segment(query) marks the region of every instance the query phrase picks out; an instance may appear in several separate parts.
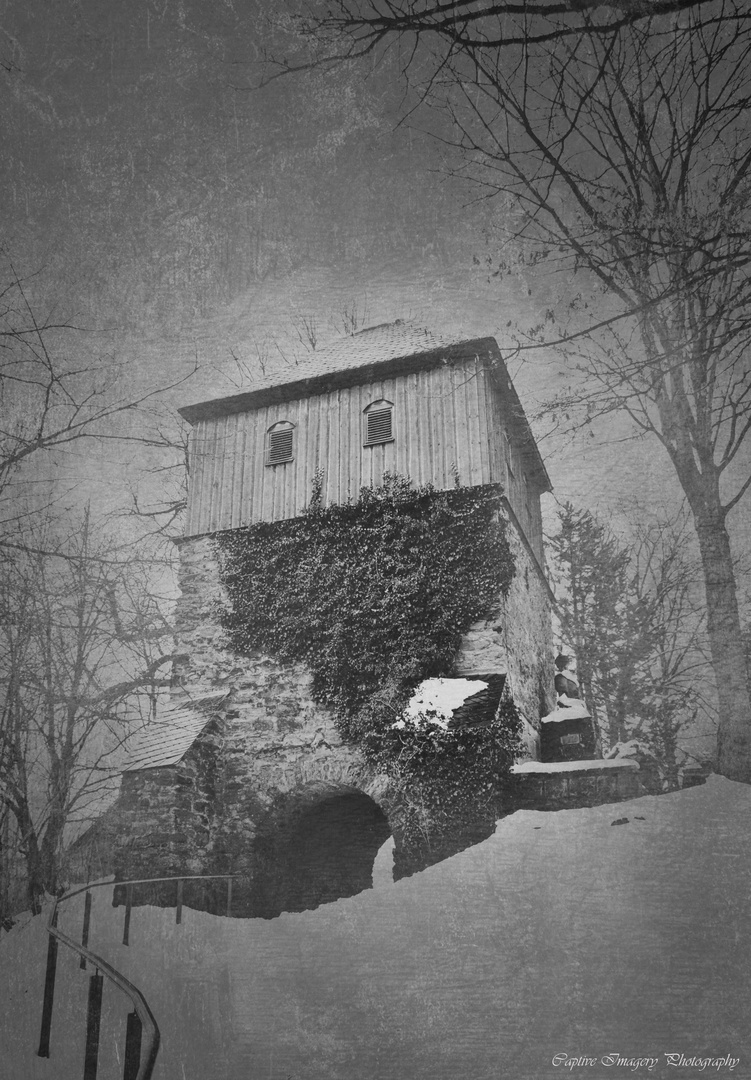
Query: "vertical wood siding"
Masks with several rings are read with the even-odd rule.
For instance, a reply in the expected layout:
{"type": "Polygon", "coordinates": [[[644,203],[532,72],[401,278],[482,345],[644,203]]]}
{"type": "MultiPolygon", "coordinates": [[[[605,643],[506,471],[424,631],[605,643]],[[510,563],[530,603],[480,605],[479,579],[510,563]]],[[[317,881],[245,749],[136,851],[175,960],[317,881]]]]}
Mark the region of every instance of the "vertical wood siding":
{"type": "Polygon", "coordinates": [[[509,503],[528,541],[541,565],[544,561],[541,508],[540,503],[541,485],[535,478],[534,466],[529,451],[525,449],[523,439],[530,438],[526,425],[520,425],[502,391],[495,386],[489,390],[491,418],[490,430],[497,433],[497,437],[491,440],[492,469],[499,475],[509,503]]]}
{"type": "Polygon", "coordinates": [[[409,476],[416,485],[430,482],[440,489],[453,488],[456,472],[464,485],[506,484],[503,430],[496,394],[480,361],[408,374],[228,416],[198,421],[192,432],[190,484],[186,536],[230,529],[262,520],[273,521],[300,515],[309,500],[316,471],[323,471],[323,495],[327,505],[356,499],[362,486],[379,485],[386,470],[409,476]],[[363,447],[363,409],[380,398],[394,403],[394,442],[363,447]],[[280,420],[295,424],[293,461],[270,467],[264,463],[267,429],[280,420]]]}

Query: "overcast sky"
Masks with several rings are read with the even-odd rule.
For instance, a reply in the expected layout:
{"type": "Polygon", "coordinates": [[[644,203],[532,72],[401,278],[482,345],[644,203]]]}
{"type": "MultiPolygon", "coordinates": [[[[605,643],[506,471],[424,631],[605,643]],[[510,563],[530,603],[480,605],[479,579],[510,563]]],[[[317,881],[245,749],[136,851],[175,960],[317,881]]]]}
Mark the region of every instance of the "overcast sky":
{"type": "MultiPolygon", "coordinates": [[[[313,322],[321,342],[341,331],[343,314],[357,310],[362,325],[409,317],[439,332],[496,336],[506,348],[515,329],[538,321],[556,284],[497,271],[502,257],[494,227],[504,210],[449,176],[452,156],[422,130],[427,118],[408,112],[397,75],[398,60],[278,80],[256,91],[264,48],[279,46],[280,37],[270,18],[280,9],[270,0],[207,3],[203,0],[91,0],[62,4],[54,0],[10,0],[4,6],[2,152],[0,197],[6,249],[22,272],[32,274],[36,299],[96,330],[86,346],[124,359],[133,382],[146,386],[200,361],[199,375],[169,405],[232,392],[239,376],[233,353],[253,376],[259,354],[268,367],[293,361],[302,350],[300,328],[313,322]]],[[[675,484],[658,447],[650,443],[613,441],[629,432],[611,425],[571,444],[544,437],[542,424],[535,426],[557,495],[601,511],[633,516],[676,504],[675,484]]],[[[559,357],[539,351],[510,366],[528,414],[564,384],[559,357]]],[[[99,478],[128,471],[128,454],[96,463],[99,478]]],[[[739,551],[751,524],[747,506],[735,514],[734,533],[739,551]]]]}

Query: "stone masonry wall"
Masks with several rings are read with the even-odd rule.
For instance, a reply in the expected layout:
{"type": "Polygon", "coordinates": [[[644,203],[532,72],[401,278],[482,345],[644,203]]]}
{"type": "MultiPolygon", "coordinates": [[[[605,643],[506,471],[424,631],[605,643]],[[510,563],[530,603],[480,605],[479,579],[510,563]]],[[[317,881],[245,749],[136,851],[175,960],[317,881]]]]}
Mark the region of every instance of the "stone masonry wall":
{"type": "MultiPolygon", "coordinates": [[[[400,793],[390,789],[387,779],[372,772],[356,749],[343,743],[330,712],[312,699],[310,674],[303,665],[286,666],[261,653],[246,658],[233,654],[221,624],[222,606],[227,603],[220,576],[217,546],[211,536],[185,540],[180,547],[180,597],[175,615],[179,658],[174,667],[172,698],[189,700],[220,689],[228,691],[213,720],[178,766],[125,774],[121,805],[129,822],[118,844],[116,867],[119,878],[166,873],[251,873],[254,841],[266,819],[283,811],[284,799],[319,790],[361,791],[373,798],[386,814],[399,844],[400,793]]],[[[545,691],[552,693],[552,659],[548,599],[526,549],[511,524],[509,534],[517,569],[508,598],[500,604],[497,618],[478,624],[466,635],[457,660],[456,675],[507,673],[512,692],[527,721],[531,757],[545,691]]]]}
{"type": "MultiPolygon", "coordinates": [[[[216,543],[210,536],[185,541],[181,546],[180,597],[177,610],[178,649],[184,658],[175,666],[175,683],[191,695],[224,687],[231,691],[227,716],[239,722],[259,756],[266,759],[266,770],[286,784],[302,749],[344,753],[330,713],[311,699],[309,674],[304,666],[286,667],[259,653],[252,658],[237,657],[228,647],[227,637],[220,624],[221,609],[227,602],[221,581],[216,543]]],[[[512,519],[507,530],[516,569],[507,597],[499,599],[498,616],[476,623],[464,637],[453,672],[458,677],[506,672],[514,700],[534,734],[539,731],[540,717],[553,709],[555,701],[550,597],[539,568],[512,519]]]]}
{"type": "Polygon", "coordinates": [[[202,756],[198,772],[204,778],[212,766],[211,792],[198,792],[198,814],[204,813],[203,799],[208,805],[207,834],[204,863],[207,873],[244,872],[258,825],[285,794],[319,784],[363,790],[381,804],[389,801],[384,778],[371,774],[355,749],[344,745],[329,711],[312,700],[310,674],[303,665],[285,666],[259,652],[251,657],[239,657],[231,651],[220,621],[222,606],[227,603],[220,577],[217,546],[209,536],[183,542],[180,552],[180,596],[175,617],[180,658],[175,666],[172,699],[197,697],[209,690],[225,689],[229,692],[220,710],[216,728],[204,733],[184,759],[189,768],[202,756]]]}
{"type": "Polygon", "coordinates": [[[529,758],[539,758],[539,740],[540,718],[555,708],[554,661],[551,621],[551,598],[538,565],[520,535],[512,519],[507,531],[516,570],[507,597],[501,599],[497,616],[475,624],[464,637],[455,665],[455,675],[463,677],[484,673],[506,672],[510,692],[524,720],[524,738],[529,758]]]}

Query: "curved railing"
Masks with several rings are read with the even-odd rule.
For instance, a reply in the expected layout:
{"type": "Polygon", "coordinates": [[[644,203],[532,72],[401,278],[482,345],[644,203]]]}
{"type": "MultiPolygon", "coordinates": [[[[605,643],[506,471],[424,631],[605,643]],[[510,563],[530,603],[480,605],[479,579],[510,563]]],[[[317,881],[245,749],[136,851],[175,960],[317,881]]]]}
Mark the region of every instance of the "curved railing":
{"type": "Polygon", "coordinates": [[[221,880],[227,881],[227,915],[231,914],[232,884],[238,875],[217,875],[188,875],[120,881],[112,880],[93,883],[79,887],[56,899],[47,926],[49,937],[39,1048],[36,1055],[49,1058],[52,1016],[53,1012],[58,941],[79,955],[82,969],[89,963],[96,970],[90,978],[87,1017],[86,1046],[83,1080],[96,1080],[103,981],[104,976],[131,1001],[132,1011],[128,1016],[125,1040],[123,1080],[150,1080],[159,1050],[160,1034],[157,1022],[146,1000],[140,990],[103,958],[87,948],[91,907],[91,889],[123,886],[126,891],[123,944],[128,944],[133,887],[139,885],[152,885],[176,882],[176,923],[181,922],[183,882],[221,880]],[[59,906],[81,893],[85,894],[84,918],[81,943],[58,928],[59,906]]]}

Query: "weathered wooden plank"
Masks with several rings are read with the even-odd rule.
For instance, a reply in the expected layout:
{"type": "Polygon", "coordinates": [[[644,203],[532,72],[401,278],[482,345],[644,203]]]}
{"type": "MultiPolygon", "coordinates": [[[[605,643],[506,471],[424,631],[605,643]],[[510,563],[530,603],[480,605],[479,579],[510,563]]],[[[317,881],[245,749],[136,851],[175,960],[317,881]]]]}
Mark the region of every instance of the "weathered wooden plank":
{"type": "Polygon", "coordinates": [[[320,398],[318,409],[319,410],[318,421],[320,428],[317,461],[318,467],[322,474],[322,487],[321,494],[323,505],[328,505],[331,500],[332,485],[330,453],[331,403],[328,394],[320,398]]]}
{"type": "Polygon", "coordinates": [[[466,371],[463,367],[457,369],[456,394],[456,419],[458,467],[462,483],[471,485],[474,481],[473,470],[473,459],[470,435],[470,420],[466,371]]]}
{"type": "Polygon", "coordinates": [[[487,415],[488,435],[490,451],[490,483],[501,483],[505,489],[506,483],[505,469],[503,457],[503,426],[498,397],[498,392],[491,380],[491,374],[487,369],[484,374],[487,415]]]}
{"type": "Polygon", "coordinates": [[[332,468],[333,494],[332,502],[337,503],[344,501],[343,495],[346,485],[343,473],[346,467],[344,456],[344,449],[347,439],[343,440],[342,425],[342,391],[336,390],[333,396],[333,403],[331,434],[331,454],[332,468]]]}
{"type": "Polygon", "coordinates": [[[474,362],[474,393],[476,404],[476,415],[479,469],[481,478],[479,482],[484,485],[490,482],[490,455],[488,443],[487,413],[485,397],[484,370],[481,360],[477,358],[474,362]]]}
{"type": "Polygon", "coordinates": [[[209,458],[210,476],[209,499],[209,516],[207,524],[208,529],[212,531],[219,527],[218,512],[218,498],[220,490],[223,448],[220,435],[220,428],[221,420],[213,425],[210,442],[207,447],[209,458]]]}
{"type": "Polygon", "coordinates": [[[416,442],[416,470],[415,481],[416,485],[421,485],[432,478],[433,468],[430,451],[430,431],[429,410],[430,406],[426,376],[424,372],[417,372],[415,376],[415,400],[413,404],[413,410],[416,420],[415,428],[416,442]]]}
{"type": "MultiPolygon", "coordinates": [[[[403,414],[399,416],[394,408],[394,422],[395,442],[383,445],[381,457],[375,460],[379,470],[375,482],[377,486],[382,483],[384,471],[394,473],[399,471],[397,464],[397,450],[400,428],[407,424],[407,417],[403,414]]],[[[395,378],[385,379],[381,384],[382,397],[391,402],[395,407],[397,392],[397,382],[395,378]]]]}
{"type": "Polygon", "coordinates": [[[228,528],[236,528],[239,523],[239,514],[242,503],[241,495],[242,481],[242,414],[234,414],[230,419],[230,456],[231,460],[230,481],[230,503],[224,507],[223,515],[228,528]]]}
{"type": "Polygon", "coordinates": [[[191,475],[189,481],[189,505],[193,509],[189,516],[189,534],[204,532],[205,528],[204,514],[203,509],[207,495],[206,473],[208,462],[205,443],[206,437],[207,421],[200,421],[192,433],[189,446],[191,475]]]}
{"type": "Polygon", "coordinates": [[[218,468],[214,527],[222,530],[228,528],[229,524],[225,519],[225,507],[229,506],[232,493],[231,488],[230,426],[234,418],[225,415],[217,426],[218,456],[218,468]]]}
{"type": "Polygon", "coordinates": [[[251,451],[249,462],[249,468],[251,483],[251,489],[249,493],[249,501],[245,516],[248,524],[261,519],[262,515],[263,495],[263,479],[265,466],[264,457],[266,424],[265,426],[266,410],[262,410],[255,414],[249,414],[248,418],[249,430],[249,440],[251,451]]]}
{"type": "Polygon", "coordinates": [[[354,501],[358,496],[360,485],[362,442],[362,428],[359,387],[348,388],[348,401],[349,455],[347,463],[347,498],[354,501]]]}
{"type": "Polygon", "coordinates": [[[237,528],[242,525],[247,501],[246,482],[248,427],[248,421],[247,414],[238,414],[237,437],[237,449],[236,502],[233,508],[232,519],[232,527],[237,528]]]}
{"type": "Polygon", "coordinates": [[[295,455],[294,469],[291,478],[291,511],[289,516],[296,516],[301,513],[307,501],[306,496],[306,483],[310,450],[308,445],[310,400],[306,399],[299,403],[297,414],[297,424],[294,449],[295,455]]]}

